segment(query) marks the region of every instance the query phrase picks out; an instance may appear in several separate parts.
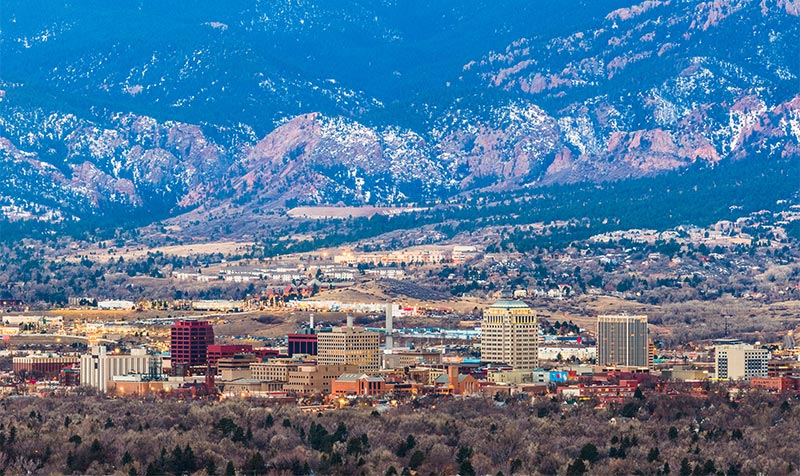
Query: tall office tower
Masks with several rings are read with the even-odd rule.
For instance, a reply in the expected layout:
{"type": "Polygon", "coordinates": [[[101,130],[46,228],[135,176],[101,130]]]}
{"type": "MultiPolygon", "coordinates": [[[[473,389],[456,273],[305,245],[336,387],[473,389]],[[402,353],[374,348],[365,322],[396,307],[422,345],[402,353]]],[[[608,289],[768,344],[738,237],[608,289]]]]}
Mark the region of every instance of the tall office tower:
{"type": "Polygon", "coordinates": [[[329,332],[318,332],[317,337],[317,362],[321,365],[333,365],[352,364],[358,366],[358,372],[377,372],[380,367],[380,334],[376,332],[371,332],[361,328],[352,326],[352,320],[348,319],[348,327],[335,327],[329,332]]]}
{"type": "Polygon", "coordinates": [[[538,367],[538,333],[539,329],[537,319],[530,308],[524,303],[520,301],[498,301],[484,311],[481,329],[481,357],[484,362],[506,363],[517,369],[527,370],[538,367]]]}
{"type": "Polygon", "coordinates": [[[597,342],[597,357],[598,365],[605,366],[652,368],[652,362],[648,334],[647,315],[602,315],[598,317],[597,342]]]}
{"type": "Polygon", "coordinates": [[[213,329],[210,323],[206,321],[188,320],[181,320],[175,322],[171,327],[171,333],[170,348],[172,368],[175,369],[179,367],[189,368],[197,366],[205,366],[207,363],[207,352],[208,346],[214,344],[214,334],[213,329]]]}

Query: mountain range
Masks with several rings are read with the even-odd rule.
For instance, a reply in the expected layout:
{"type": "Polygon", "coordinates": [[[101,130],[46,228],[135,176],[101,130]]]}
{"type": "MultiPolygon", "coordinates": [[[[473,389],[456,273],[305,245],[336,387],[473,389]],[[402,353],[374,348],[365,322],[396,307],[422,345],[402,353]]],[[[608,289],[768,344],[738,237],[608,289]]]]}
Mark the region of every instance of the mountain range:
{"type": "Polygon", "coordinates": [[[0,213],[8,221],[58,222],[104,216],[116,224],[176,217],[202,206],[268,210],[293,204],[410,205],[439,203],[475,190],[506,191],[557,183],[598,182],[647,176],[700,164],[716,167],[745,158],[797,161],[800,149],[800,0],[628,1],[426,1],[372,0],[195,2],[191,7],[176,1],[98,2],[36,2],[12,0],[4,2],[0,27],[0,213]]]}

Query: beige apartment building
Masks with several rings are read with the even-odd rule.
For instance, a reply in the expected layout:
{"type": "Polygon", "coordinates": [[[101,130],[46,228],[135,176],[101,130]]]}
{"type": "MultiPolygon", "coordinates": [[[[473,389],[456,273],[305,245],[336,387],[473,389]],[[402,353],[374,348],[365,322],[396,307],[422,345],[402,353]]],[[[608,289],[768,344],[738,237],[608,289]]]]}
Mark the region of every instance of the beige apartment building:
{"type": "Polygon", "coordinates": [[[340,365],[351,364],[357,366],[359,372],[367,373],[376,372],[380,369],[380,334],[357,327],[334,327],[331,332],[318,332],[317,337],[318,352],[317,361],[319,365],[340,365]]]}
{"type": "Polygon", "coordinates": [[[217,368],[221,381],[231,381],[243,378],[252,378],[252,371],[250,367],[252,364],[261,362],[253,355],[238,355],[230,358],[222,358],[217,360],[217,368]]]}
{"type": "Polygon", "coordinates": [[[438,351],[428,351],[416,349],[392,349],[383,355],[384,369],[396,369],[401,368],[428,365],[442,365],[442,353],[438,351]]]}
{"type": "Polygon", "coordinates": [[[250,368],[252,379],[264,381],[276,381],[287,382],[288,378],[289,372],[296,371],[302,362],[296,359],[290,358],[273,358],[265,362],[251,363],[250,368]]]}
{"type": "Polygon", "coordinates": [[[505,363],[518,370],[530,370],[538,367],[538,321],[529,306],[520,301],[499,301],[484,310],[481,328],[481,358],[485,362],[505,363]]]}
{"type": "Polygon", "coordinates": [[[349,373],[354,373],[358,371],[357,365],[324,365],[304,364],[299,366],[296,370],[289,371],[287,378],[287,382],[283,387],[283,391],[304,394],[320,393],[326,395],[331,394],[331,383],[342,374],[349,373]]]}

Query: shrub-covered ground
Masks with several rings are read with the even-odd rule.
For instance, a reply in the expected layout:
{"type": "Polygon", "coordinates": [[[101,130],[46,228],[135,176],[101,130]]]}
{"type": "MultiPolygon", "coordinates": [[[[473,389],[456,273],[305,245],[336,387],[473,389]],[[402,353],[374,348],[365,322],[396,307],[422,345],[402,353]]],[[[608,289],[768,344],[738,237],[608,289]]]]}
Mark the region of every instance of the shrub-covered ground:
{"type": "Polygon", "coordinates": [[[516,474],[520,475],[593,474],[671,474],[676,475],[741,474],[788,474],[796,472],[800,456],[800,410],[794,400],[753,391],[732,402],[725,389],[713,389],[707,399],[649,394],[621,405],[597,409],[594,401],[567,405],[548,399],[500,402],[489,399],[427,399],[380,414],[368,406],[355,406],[318,415],[305,414],[293,407],[266,407],[262,401],[187,402],[169,401],[112,400],[94,396],[5,399],[1,401],[0,466],[5,474],[284,474],[380,475],[387,474],[516,474]]]}

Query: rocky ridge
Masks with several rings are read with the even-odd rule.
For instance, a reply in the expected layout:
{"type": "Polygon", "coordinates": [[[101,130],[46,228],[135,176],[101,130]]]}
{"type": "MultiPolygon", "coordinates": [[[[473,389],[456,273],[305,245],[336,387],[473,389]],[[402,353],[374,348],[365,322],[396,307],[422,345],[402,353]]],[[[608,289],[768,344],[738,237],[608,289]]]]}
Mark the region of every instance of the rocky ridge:
{"type": "MultiPolygon", "coordinates": [[[[272,207],[288,203],[397,205],[436,202],[479,187],[501,190],[559,182],[615,180],[650,175],[700,162],[712,164],[749,157],[796,159],[800,150],[799,26],[797,1],[718,0],[698,3],[652,0],[609,11],[586,28],[564,36],[540,34],[516,37],[505,48],[469,61],[442,80],[444,92],[439,98],[415,98],[402,107],[390,96],[375,96],[353,82],[274,69],[268,74],[238,80],[269,89],[270,120],[306,102],[315,106],[315,112],[285,115],[270,126],[250,111],[238,116],[249,121],[221,120],[218,114],[261,99],[248,87],[237,97],[230,76],[248,70],[265,53],[247,49],[234,56],[243,68],[220,69],[231,49],[198,48],[190,55],[177,48],[173,59],[154,53],[138,67],[139,50],[127,70],[118,69],[119,50],[65,59],[44,80],[55,91],[79,91],[83,84],[107,85],[112,104],[72,110],[32,99],[24,84],[0,78],[0,210],[6,218],[54,221],[96,214],[130,213],[156,217],[170,216],[201,204],[272,207]],[[210,115],[199,121],[164,119],[162,113],[132,112],[145,96],[155,105],[170,101],[169,110],[196,116],[206,109],[210,115]],[[408,114],[423,120],[407,121],[401,115],[408,114]],[[376,121],[375,110],[389,116],[376,121]],[[390,111],[401,113],[394,121],[390,111]]],[[[310,10],[261,11],[241,12],[237,21],[202,21],[211,45],[220,45],[218,35],[266,33],[278,23],[302,30],[316,26],[330,32],[335,26],[345,33],[380,9],[369,35],[388,44],[407,41],[411,34],[385,20],[396,6],[385,1],[341,19],[316,3],[310,10]]],[[[46,51],[78,28],[78,19],[9,35],[0,43],[6,52],[46,51]]]]}

